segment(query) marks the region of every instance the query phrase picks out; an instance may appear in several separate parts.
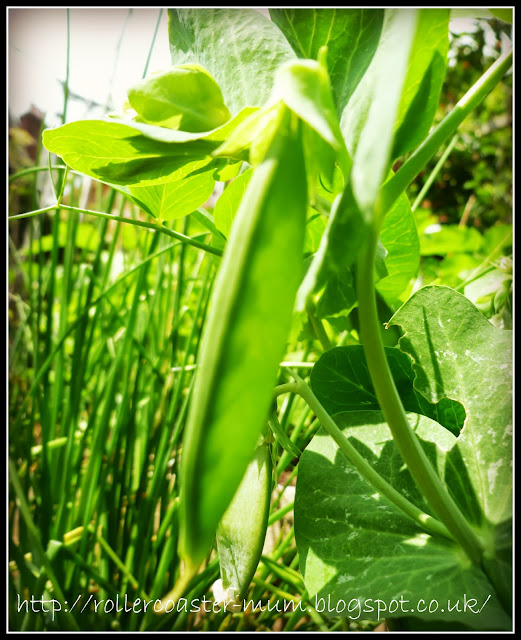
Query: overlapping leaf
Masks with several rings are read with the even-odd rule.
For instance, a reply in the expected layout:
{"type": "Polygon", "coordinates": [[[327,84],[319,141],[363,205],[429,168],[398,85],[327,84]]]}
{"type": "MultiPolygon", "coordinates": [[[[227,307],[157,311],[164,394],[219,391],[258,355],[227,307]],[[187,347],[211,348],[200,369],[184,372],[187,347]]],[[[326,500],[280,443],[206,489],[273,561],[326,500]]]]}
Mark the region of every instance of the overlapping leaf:
{"type": "Polygon", "coordinates": [[[418,235],[415,222],[407,196],[403,193],[397,200],[385,217],[382,226],[380,237],[381,242],[387,251],[385,262],[388,274],[376,283],[376,288],[390,306],[396,308],[400,306],[399,298],[407,288],[411,280],[416,274],[419,266],[420,250],[418,235]]]}
{"type": "Polygon", "coordinates": [[[48,129],[43,132],[43,143],[49,151],[61,157],[72,168],[96,179],[118,185],[150,186],[181,179],[207,168],[211,169],[212,153],[244,119],[251,115],[254,109],[245,109],[234,118],[212,131],[196,133],[174,130],[135,121],[125,121],[112,118],[108,120],[88,120],[69,123],[55,129],[48,129]]]}
{"type": "MultiPolygon", "coordinates": [[[[315,394],[330,415],[346,411],[369,410],[378,410],[379,406],[366,362],[363,347],[359,345],[332,348],[324,353],[313,368],[310,381],[315,394]]],[[[429,403],[425,397],[414,388],[415,374],[412,367],[411,359],[397,348],[387,347],[385,352],[399,394],[406,410],[426,416],[436,421],[455,434],[459,434],[465,419],[465,411],[460,403],[443,397],[437,404],[429,403]]]]}
{"type": "Polygon", "coordinates": [[[214,208],[214,218],[217,229],[222,232],[225,236],[229,235],[233,220],[252,176],[252,168],[245,172],[233,180],[220,196],[214,208]]]}
{"type": "Polygon", "coordinates": [[[200,64],[211,73],[221,88],[225,103],[233,114],[237,114],[244,106],[262,106],[267,100],[270,94],[275,70],[284,62],[295,57],[289,44],[275,24],[254,9],[199,8],[195,9],[169,9],[169,34],[171,58],[174,65],[190,63],[200,64]]]}
{"type": "MultiPolygon", "coordinates": [[[[319,431],[300,459],[295,508],[295,532],[306,589],[314,601],[328,603],[330,615],[352,616],[357,619],[376,619],[376,601],[380,600],[387,609],[381,611],[381,617],[410,615],[429,621],[460,623],[483,630],[509,629],[511,623],[486,575],[468,561],[456,544],[427,534],[364,480],[341,453],[332,438],[319,431]],[[420,610],[421,600],[438,603],[432,610],[420,610]],[[476,600],[472,611],[462,605],[471,598],[476,600]],[[393,601],[404,604],[389,609],[393,601]]],[[[389,429],[378,411],[340,413],[335,418],[347,438],[383,477],[417,506],[428,511],[391,438],[389,429]]],[[[409,419],[428,457],[441,474],[447,454],[454,442],[454,436],[428,418],[409,414],[409,419]]]]}
{"type": "Polygon", "coordinates": [[[129,192],[135,202],[140,205],[143,209],[161,221],[173,220],[188,215],[206,202],[213,192],[215,182],[212,171],[207,171],[184,179],[157,185],[147,186],[129,186],[129,192]]]}
{"type": "Polygon", "coordinates": [[[426,136],[433,120],[445,71],[448,42],[448,10],[388,9],[385,13],[384,23],[378,48],[366,72],[357,87],[342,114],[341,125],[348,149],[353,158],[353,189],[360,207],[371,219],[379,190],[394,159],[415,146],[426,136]]]}
{"type": "Polygon", "coordinates": [[[130,104],[144,122],[169,128],[192,132],[204,132],[217,128],[229,120],[231,116],[223,101],[221,90],[211,75],[199,65],[180,65],[153,75],[141,81],[129,90],[128,99],[130,104]]]}
{"type": "Polygon", "coordinates": [[[327,60],[338,114],[341,114],[350,97],[367,68],[376,50],[383,24],[383,10],[373,9],[299,9],[285,8],[283,9],[270,9],[270,16],[283,32],[297,55],[302,58],[317,59],[321,47],[327,46],[327,60]]]}
{"type": "Polygon", "coordinates": [[[416,374],[415,387],[431,401],[436,402],[443,398],[458,399],[466,409],[467,419],[450,458],[458,469],[460,460],[465,464],[466,477],[459,476],[459,482],[449,484],[457,500],[467,508],[467,515],[480,525],[484,517],[489,523],[498,524],[508,519],[512,512],[512,332],[495,328],[466,297],[447,287],[431,286],[420,290],[394,315],[389,324],[399,324],[406,333],[400,341],[400,348],[412,357],[416,374]],[[482,513],[469,506],[468,495],[474,495],[482,513]]]}

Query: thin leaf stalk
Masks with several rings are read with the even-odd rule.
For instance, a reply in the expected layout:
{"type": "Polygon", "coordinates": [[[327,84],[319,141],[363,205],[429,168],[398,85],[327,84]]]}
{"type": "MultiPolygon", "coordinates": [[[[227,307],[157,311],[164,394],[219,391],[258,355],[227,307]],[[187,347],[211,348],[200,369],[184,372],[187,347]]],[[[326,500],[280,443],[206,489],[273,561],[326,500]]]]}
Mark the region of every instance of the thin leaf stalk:
{"type": "Polygon", "coordinates": [[[362,476],[368,482],[378,491],[425,530],[432,534],[448,539],[454,539],[444,524],[422,511],[399,493],[369,464],[344,435],[333,419],[325,409],[310,388],[302,379],[298,378],[297,382],[284,384],[276,387],[275,392],[277,394],[288,392],[296,393],[301,396],[315,414],[323,427],[336,443],[342,452],[362,476]]]}
{"type": "Polygon", "coordinates": [[[428,459],[409,423],[402,403],[394,382],[384,350],[377,310],[374,283],[374,265],[378,235],[378,228],[374,224],[370,230],[367,242],[360,254],[357,267],[357,288],[359,304],[360,330],[368,367],[377,398],[383,414],[390,428],[394,440],[414,480],[437,515],[473,562],[480,563],[483,550],[482,544],[441,481],[428,459]]]}

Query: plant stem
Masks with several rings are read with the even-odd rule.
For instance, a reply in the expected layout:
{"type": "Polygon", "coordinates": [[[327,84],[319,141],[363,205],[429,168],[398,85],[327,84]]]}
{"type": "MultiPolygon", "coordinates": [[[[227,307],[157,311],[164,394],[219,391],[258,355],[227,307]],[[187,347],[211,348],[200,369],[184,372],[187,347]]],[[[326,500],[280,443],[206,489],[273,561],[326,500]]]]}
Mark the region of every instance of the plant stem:
{"type": "Polygon", "coordinates": [[[126,223],[158,231],[200,249],[218,256],[222,256],[222,251],[216,248],[206,244],[180,233],[167,228],[159,224],[150,223],[143,221],[98,211],[90,210],[57,203],[57,204],[41,209],[9,217],[8,219],[11,220],[34,217],[43,213],[52,211],[58,208],[65,210],[77,212],[126,223]]]}
{"type": "Polygon", "coordinates": [[[374,225],[370,230],[366,246],[361,250],[357,267],[357,288],[359,304],[360,330],[368,367],[379,404],[392,433],[395,442],[415,482],[440,519],[469,556],[475,562],[480,562],[483,549],[480,541],[441,481],[428,459],[409,423],[395,385],[385,354],[377,311],[373,276],[375,255],[378,236],[378,229],[374,225]]]}
{"type": "Polygon", "coordinates": [[[327,351],[332,348],[332,345],[322,322],[315,314],[314,303],[308,302],[306,306],[307,314],[311,324],[312,328],[324,351],[327,351]]]}
{"type": "Polygon", "coordinates": [[[457,129],[463,120],[476,108],[499,82],[512,64],[512,51],[497,60],[481,77],[461,99],[454,108],[432,132],[408,159],[394,176],[383,185],[380,196],[379,210],[385,214],[400,195],[415,178],[442,145],[457,129]]]}
{"type": "Polygon", "coordinates": [[[152,55],[153,50],[156,40],[161,21],[163,12],[163,8],[161,8],[159,12],[153,37],[148,53],[147,59],[145,65],[142,76],[143,80],[146,77],[152,55]]]}
{"type": "Polygon", "coordinates": [[[427,179],[417,197],[411,207],[411,211],[414,213],[425,197],[432,184],[455,146],[457,140],[457,136],[455,134],[427,179]]]}
{"type": "Polygon", "coordinates": [[[348,440],[318,400],[310,388],[301,378],[297,382],[284,384],[276,387],[274,392],[278,395],[287,392],[296,393],[302,397],[318,418],[322,426],[335,441],[342,452],[366,481],[424,529],[435,535],[453,540],[452,536],[443,524],[431,516],[423,512],[399,493],[377,472],[373,468],[348,440]]]}

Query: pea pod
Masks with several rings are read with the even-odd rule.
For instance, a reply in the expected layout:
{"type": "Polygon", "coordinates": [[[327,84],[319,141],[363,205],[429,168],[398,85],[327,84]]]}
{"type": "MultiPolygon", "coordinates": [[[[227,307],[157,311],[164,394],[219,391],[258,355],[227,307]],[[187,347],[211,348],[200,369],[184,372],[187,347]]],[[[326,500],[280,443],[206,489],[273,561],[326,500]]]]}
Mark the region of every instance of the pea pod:
{"type": "Polygon", "coordinates": [[[180,482],[180,554],[192,569],[201,563],[211,547],[218,524],[231,501],[250,461],[269,412],[278,370],[291,324],[293,304],[302,273],[304,236],[307,204],[307,186],[298,120],[288,111],[278,134],[273,140],[262,163],[255,168],[236,215],[216,279],[198,358],[198,369],[183,441],[180,482]]]}
{"type": "Polygon", "coordinates": [[[240,603],[245,597],[249,585],[255,573],[263,548],[268,522],[272,484],[272,466],[270,446],[266,441],[258,446],[235,495],[218,526],[216,538],[219,557],[222,586],[231,601],[240,603]]]}

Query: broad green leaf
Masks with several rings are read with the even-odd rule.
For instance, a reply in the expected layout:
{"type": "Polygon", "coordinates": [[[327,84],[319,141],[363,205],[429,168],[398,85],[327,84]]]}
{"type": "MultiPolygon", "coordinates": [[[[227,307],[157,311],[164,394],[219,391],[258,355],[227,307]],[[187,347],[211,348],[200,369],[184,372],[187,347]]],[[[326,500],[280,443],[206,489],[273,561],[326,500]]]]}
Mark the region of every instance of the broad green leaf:
{"type": "Polygon", "coordinates": [[[443,256],[453,253],[474,253],[480,251],[483,247],[484,242],[483,237],[475,228],[469,227],[460,227],[457,225],[433,225],[425,230],[422,235],[420,243],[420,251],[422,256],[436,255],[443,256]]]}
{"type": "Polygon", "coordinates": [[[131,106],[145,122],[159,126],[191,132],[204,132],[217,128],[229,120],[231,116],[223,101],[221,90],[210,74],[199,65],[181,65],[153,75],[139,82],[128,91],[128,99],[131,106]]]}
{"type": "Polygon", "coordinates": [[[143,135],[133,127],[113,122],[88,120],[70,123],[57,128],[43,132],[43,143],[49,151],[59,156],[72,168],[96,179],[116,184],[146,186],[181,179],[209,164],[211,160],[210,154],[216,144],[203,140],[171,144],[157,141],[143,135]]]}
{"type": "Polygon", "coordinates": [[[196,175],[179,180],[156,185],[142,187],[130,186],[129,191],[134,200],[146,211],[161,221],[167,221],[186,216],[205,203],[212,194],[215,184],[212,171],[207,171],[196,175]]]}
{"type": "Polygon", "coordinates": [[[353,309],[357,306],[358,302],[355,285],[355,280],[352,269],[343,269],[339,271],[333,271],[327,277],[325,287],[318,300],[315,313],[318,318],[325,319],[329,321],[333,318],[347,318],[353,309]]]}
{"type": "Polygon", "coordinates": [[[321,47],[327,46],[327,60],[337,112],[340,115],[367,68],[378,44],[383,22],[384,10],[370,9],[300,9],[286,8],[284,9],[270,9],[270,16],[283,32],[297,55],[302,58],[317,59],[321,47]]]}
{"type": "MultiPolygon", "coordinates": [[[[355,345],[333,348],[323,354],[312,369],[310,381],[314,393],[330,415],[345,411],[368,410],[379,410],[379,406],[367,366],[363,346],[355,345]]],[[[465,410],[459,402],[443,398],[436,404],[431,403],[414,388],[415,374],[412,367],[411,359],[397,348],[386,347],[385,351],[392,375],[405,410],[423,415],[434,420],[456,435],[461,431],[465,418],[465,410]]]]}
{"type": "Polygon", "coordinates": [[[441,262],[437,256],[431,257],[424,257],[422,261],[422,270],[425,282],[429,284],[437,284],[442,283],[446,286],[453,287],[458,287],[461,283],[472,275],[483,261],[480,257],[473,254],[456,253],[447,255],[441,262]]]}
{"type": "MultiPolygon", "coordinates": [[[[300,460],[295,505],[295,532],[301,570],[307,591],[318,609],[329,604],[330,615],[350,616],[357,619],[377,619],[377,600],[381,602],[380,618],[412,616],[426,620],[465,624],[480,630],[511,629],[511,621],[501,606],[493,587],[481,569],[470,563],[456,544],[427,534],[363,479],[339,450],[335,442],[321,430],[312,440],[300,460]],[[420,611],[421,599],[428,605],[432,599],[439,603],[436,611],[420,611]],[[477,599],[472,612],[463,606],[464,599],[477,599]]],[[[334,418],[352,444],[389,483],[420,508],[430,512],[404,465],[380,412],[360,411],[339,414],[334,418]]],[[[454,442],[454,436],[427,417],[408,414],[409,420],[434,468],[442,475],[447,452],[454,442]]]]}
{"type": "Polygon", "coordinates": [[[438,106],[440,94],[445,75],[449,45],[448,27],[450,14],[449,9],[420,9],[419,20],[401,99],[398,116],[395,126],[395,137],[392,160],[415,148],[427,135],[431,126],[438,106]]]}
{"type": "Polygon", "coordinates": [[[394,128],[398,118],[402,95],[415,40],[419,21],[418,10],[388,9],[385,13],[384,23],[378,48],[367,70],[350,99],[342,115],[341,126],[348,150],[353,160],[352,181],[354,194],[359,206],[368,220],[372,219],[378,192],[389,171],[394,141],[394,128]]]}
{"type": "Polygon", "coordinates": [[[249,169],[232,181],[225,189],[217,201],[214,210],[214,217],[216,228],[227,237],[229,234],[232,224],[234,218],[252,176],[252,169],[249,169]]]}
{"type": "Polygon", "coordinates": [[[376,246],[374,262],[374,272],[375,284],[377,284],[384,278],[388,277],[389,273],[386,264],[386,258],[388,255],[388,251],[383,245],[380,238],[378,238],[376,246]]]}
{"type": "Polygon", "coordinates": [[[401,326],[406,333],[400,341],[400,348],[412,357],[416,375],[415,388],[433,403],[443,398],[452,398],[462,403],[466,411],[467,419],[450,458],[457,462],[460,457],[465,465],[468,476],[465,482],[448,483],[457,500],[476,524],[482,524],[483,517],[491,524],[500,524],[512,516],[512,332],[495,328],[474,306],[466,297],[447,287],[431,286],[422,289],[412,296],[393,317],[389,324],[401,326]],[[475,509],[476,500],[482,513],[475,509]]]}
{"type": "MultiPolygon", "coordinates": [[[[194,133],[172,130],[131,120],[127,121],[114,118],[107,120],[89,120],[71,123],[43,132],[43,143],[49,151],[58,155],[72,168],[104,182],[119,185],[149,186],[182,179],[208,166],[212,162],[211,153],[246,119],[256,110],[249,108],[241,111],[236,117],[219,127],[207,132],[194,133]]],[[[212,161],[216,168],[222,163],[223,159],[212,161]]]]}
{"type": "Polygon", "coordinates": [[[246,106],[262,106],[267,100],[270,94],[275,70],[284,62],[295,57],[290,46],[276,25],[256,10],[252,9],[233,9],[221,8],[205,9],[169,9],[169,33],[171,60],[174,65],[190,63],[199,64],[209,71],[221,88],[225,103],[233,115],[246,106]]]}
{"type": "Polygon", "coordinates": [[[380,239],[387,252],[385,263],[388,275],[376,283],[376,288],[390,306],[399,306],[398,300],[400,296],[407,288],[411,280],[416,274],[418,269],[420,256],[420,246],[415,222],[407,196],[403,193],[397,200],[389,212],[385,216],[380,234],[380,239]]]}
{"type": "Polygon", "coordinates": [[[216,181],[223,182],[227,182],[237,177],[240,173],[242,166],[242,161],[236,162],[229,160],[222,167],[218,167],[214,172],[214,177],[216,181]]]}
{"type": "MultiPolygon", "coordinates": [[[[336,195],[342,191],[344,183],[343,174],[336,163],[337,153],[314,129],[307,125],[303,127],[303,142],[308,182],[309,201],[315,206],[317,205],[317,200],[320,196],[320,192],[326,187],[329,191],[330,196],[335,189],[335,170],[338,170],[342,177],[336,195]]],[[[348,164],[344,164],[344,170],[347,173],[348,164]]],[[[344,162],[346,157],[345,150],[343,150],[344,162]]]]}

